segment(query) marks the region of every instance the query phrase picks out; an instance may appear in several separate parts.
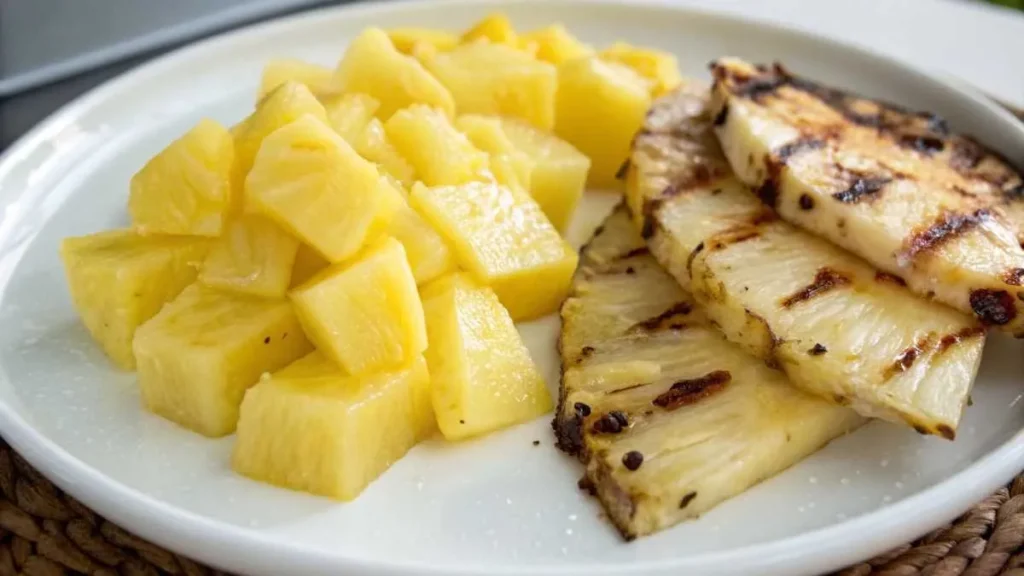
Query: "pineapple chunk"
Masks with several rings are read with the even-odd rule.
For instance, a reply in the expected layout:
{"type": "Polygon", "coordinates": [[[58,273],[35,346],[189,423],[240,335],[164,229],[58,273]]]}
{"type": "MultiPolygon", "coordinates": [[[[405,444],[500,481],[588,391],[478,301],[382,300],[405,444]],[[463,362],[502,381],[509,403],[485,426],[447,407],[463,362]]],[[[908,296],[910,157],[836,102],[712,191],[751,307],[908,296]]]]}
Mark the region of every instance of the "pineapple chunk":
{"type": "Polygon", "coordinates": [[[467,138],[455,128],[446,116],[439,111],[423,105],[415,105],[397,112],[385,123],[386,134],[400,154],[411,164],[422,181],[429,185],[459,184],[483,178],[486,174],[489,162],[487,154],[474,147],[467,138]]]}
{"type": "Polygon", "coordinates": [[[393,214],[393,204],[379,192],[380,182],[376,168],[356,153],[345,141],[316,118],[307,116],[281,128],[266,138],[246,181],[247,202],[253,210],[263,213],[289,232],[315,248],[333,262],[341,261],[353,255],[372,237],[385,230],[393,214]]]}
{"type": "Polygon", "coordinates": [[[519,39],[520,47],[535,54],[537,58],[551,63],[557,66],[567,61],[592,55],[594,51],[592,47],[579,41],[560,24],[555,24],[521,35],[519,39]]]}
{"type": "Polygon", "coordinates": [[[330,262],[325,259],[317,250],[305,244],[300,243],[297,250],[291,276],[290,287],[295,287],[305,282],[329,266],[330,262]]]}
{"type": "Polygon", "coordinates": [[[605,62],[595,57],[569,61],[559,68],[559,88],[557,96],[555,133],[590,158],[592,162],[589,178],[590,185],[603,188],[618,188],[616,174],[627,157],[633,137],[642,125],[651,101],[649,82],[630,68],[620,64],[605,62]]]}
{"type": "Polygon", "coordinates": [[[430,380],[425,361],[419,356],[408,365],[390,372],[363,376],[347,376],[322,354],[314,352],[263,380],[247,392],[243,403],[233,455],[233,469],[246,476],[280,486],[343,500],[351,500],[435,428],[430,398],[430,380]]]}
{"type": "Polygon", "coordinates": [[[682,81],[676,57],[672,54],[657,49],[636,47],[624,42],[616,42],[612,45],[599,53],[600,58],[606,61],[626,65],[643,77],[649,80],[653,89],[652,96],[657,97],[679,86],[682,81]]]}
{"type": "Polygon", "coordinates": [[[441,433],[449,440],[458,440],[483,434],[535,418],[551,410],[552,402],[544,380],[521,340],[513,322],[491,289],[481,286],[464,273],[443,277],[424,288],[423,298],[430,344],[426,354],[430,374],[434,410],[441,433]]]}
{"type": "Polygon", "coordinates": [[[538,60],[518,49],[501,44],[475,43],[460,46],[448,52],[439,53],[427,59],[426,66],[451,93],[459,113],[491,114],[523,118],[541,129],[550,130],[555,124],[555,105],[558,82],[557,68],[550,63],[538,60]]]}
{"type": "Polygon", "coordinates": [[[494,13],[485,17],[464,33],[461,38],[461,43],[474,43],[482,40],[487,42],[517,47],[519,44],[517,35],[506,14],[494,13]]]}
{"type": "Polygon", "coordinates": [[[415,168],[401,155],[388,138],[383,124],[378,119],[374,118],[368,122],[363,131],[354,142],[354,149],[365,158],[377,164],[380,171],[393,177],[405,186],[411,186],[416,177],[415,168]]]}
{"type": "Polygon", "coordinates": [[[403,245],[412,273],[417,285],[422,285],[456,268],[455,258],[445,239],[415,210],[404,200],[403,205],[396,213],[388,230],[389,234],[403,245]]]}
{"type": "Polygon", "coordinates": [[[305,85],[295,82],[289,81],[274,90],[261,101],[253,113],[239,124],[238,131],[234,139],[235,149],[235,178],[236,186],[241,189],[265,138],[278,129],[306,115],[311,115],[322,121],[328,120],[323,106],[305,85]]]}
{"type": "Polygon", "coordinates": [[[303,327],[318,349],[341,366],[350,374],[356,375],[389,369],[409,362],[426,349],[427,341],[422,308],[415,281],[402,245],[394,238],[386,238],[349,263],[334,265],[292,291],[291,298],[303,327]]]}
{"type": "Polygon", "coordinates": [[[133,348],[138,364],[138,377],[143,403],[148,410],[193,431],[209,437],[221,437],[234,432],[245,390],[255,384],[263,372],[277,370],[312,350],[287,300],[272,300],[228,293],[193,284],[136,331],[133,348]]]}
{"type": "Polygon", "coordinates": [[[131,180],[128,206],[134,228],[141,234],[161,233],[206,236],[216,236],[220,234],[232,202],[232,165],[236,154],[230,132],[214,120],[204,119],[183,136],[173,142],[150,160],[131,180]]]}
{"type": "Polygon", "coordinates": [[[456,127],[468,137],[472,144],[490,155],[490,168],[498,182],[507,185],[517,184],[524,190],[529,190],[532,171],[534,167],[532,159],[526,154],[519,151],[503,130],[501,118],[494,116],[467,114],[459,117],[456,121],[456,127]]]}
{"type": "Polygon", "coordinates": [[[447,239],[455,252],[458,263],[470,271],[482,282],[492,287],[514,320],[529,320],[553,312],[566,296],[577,261],[577,253],[568,245],[545,217],[537,204],[528,196],[494,183],[470,183],[465,185],[428,188],[418,183],[412,190],[412,204],[447,239]]]}
{"type": "Polygon", "coordinates": [[[381,105],[378,115],[384,119],[388,118],[396,111],[415,103],[424,103],[438,108],[449,116],[454,115],[454,103],[448,90],[422,66],[419,61],[398,51],[384,31],[377,28],[368,28],[350,44],[335,73],[336,84],[345,92],[364,92],[380,101],[381,105]]]}
{"type": "Polygon", "coordinates": [[[365,94],[355,93],[349,93],[322,97],[327,116],[328,124],[344,139],[354,147],[380,107],[380,102],[374,98],[365,94]]]}
{"type": "Polygon", "coordinates": [[[132,352],[132,339],[137,328],[157,313],[165,303],[173,299],[196,278],[198,268],[209,247],[210,240],[180,236],[140,236],[131,230],[113,230],[81,237],[63,239],[60,251],[74,305],[86,328],[108,356],[121,368],[131,370],[135,368],[135,358],[132,352]]]}
{"type": "Polygon", "coordinates": [[[292,81],[304,84],[314,93],[327,92],[332,90],[333,70],[323,66],[296,59],[275,59],[268,62],[263,69],[260,86],[257,97],[257,103],[274,90],[287,82],[292,81]]]}
{"type": "Polygon", "coordinates": [[[459,38],[453,34],[445,31],[424,28],[408,27],[387,30],[387,34],[395,48],[404,54],[413,55],[417,46],[427,45],[439,51],[451,50],[459,43],[459,38]]]}
{"type": "Polygon", "coordinates": [[[224,233],[216,242],[207,257],[199,277],[200,281],[207,286],[258,296],[282,298],[288,289],[299,242],[271,221],[259,215],[244,215],[229,223],[224,233]]]}

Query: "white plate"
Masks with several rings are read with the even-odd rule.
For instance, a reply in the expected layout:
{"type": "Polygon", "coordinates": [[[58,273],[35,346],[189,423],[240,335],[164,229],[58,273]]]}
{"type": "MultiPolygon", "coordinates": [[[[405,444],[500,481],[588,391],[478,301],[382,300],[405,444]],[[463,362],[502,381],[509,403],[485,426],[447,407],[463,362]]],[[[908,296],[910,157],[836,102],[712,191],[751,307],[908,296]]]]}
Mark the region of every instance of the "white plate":
{"type": "MultiPolygon", "coordinates": [[[[142,412],[131,375],[114,372],[74,318],[56,252],[61,237],[122,225],[128,178],[150,156],[204,115],[232,124],[250,108],[262,61],[287,54],[333,64],[349,38],[367,25],[416,25],[459,28],[500,5],[522,29],[562,20],[587,41],[602,44],[621,38],[674,51],[686,73],[704,75],[707,61],[727,53],[763,61],[777,59],[822,80],[938,112],[1003,151],[1024,150],[1024,128],[980,98],[874,56],[802,34],[722,16],[655,5],[531,0],[485,4],[458,1],[372,4],[322,11],[255,27],[188,48],[113,81],[63,109],[7,152],[0,168],[0,431],[27,459],[77,498],[140,535],[206,562],[248,574],[752,574],[818,573],[876,554],[950,519],[1024,468],[1020,382],[1024,366],[1021,343],[992,337],[970,409],[954,444],[875,422],[782,474],[719,507],[701,519],[626,545],[601,518],[596,504],[576,489],[579,465],[553,449],[548,417],[484,439],[455,445],[436,441],[419,446],[351,504],[338,504],[254,483],[231,474],[227,462],[232,440],[208,441],[142,412]]],[[[557,322],[552,318],[521,327],[536,357],[557,385],[554,341],[557,322]]],[[[580,241],[615,198],[590,194],[573,234],[580,241]]]]}

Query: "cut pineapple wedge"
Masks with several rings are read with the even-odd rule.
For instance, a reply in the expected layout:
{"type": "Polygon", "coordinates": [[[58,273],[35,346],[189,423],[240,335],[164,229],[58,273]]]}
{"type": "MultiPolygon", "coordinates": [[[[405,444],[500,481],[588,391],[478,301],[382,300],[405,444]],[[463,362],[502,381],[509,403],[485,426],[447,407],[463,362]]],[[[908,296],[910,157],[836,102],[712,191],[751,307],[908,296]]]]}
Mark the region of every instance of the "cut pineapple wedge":
{"type": "Polygon", "coordinates": [[[897,278],[872,270],[865,262],[780,220],[734,177],[713,134],[707,89],[693,84],[658,101],[631,154],[627,193],[632,213],[655,256],[684,287],[689,289],[728,338],[782,369],[795,385],[866,415],[909,424],[921,432],[953,439],[980,361],[985,335],[977,321],[942,305],[914,297],[897,278]]]}
{"type": "Polygon", "coordinates": [[[245,183],[248,207],[267,216],[289,232],[316,249],[334,263],[353,255],[369,240],[385,230],[393,216],[395,205],[380,191],[381,181],[374,165],[358,155],[343,139],[314,117],[306,116],[281,128],[266,138],[245,183]]]}
{"type": "Polygon", "coordinates": [[[86,328],[107,354],[120,367],[127,370],[135,369],[135,358],[132,352],[132,340],[136,329],[159,311],[163,305],[177,296],[183,289],[194,281],[211,241],[199,238],[164,236],[141,236],[130,230],[113,230],[80,237],[65,238],[61,244],[60,252],[74,305],[86,328]]]}
{"type": "Polygon", "coordinates": [[[380,106],[380,102],[374,98],[365,94],[355,93],[345,93],[347,94],[321,96],[327,116],[328,124],[344,139],[351,145],[355,147],[380,106]]]}
{"type": "Polygon", "coordinates": [[[555,425],[559,447],[579,456],[586,465],[586,478],[624,538],[630,539],[654,532],[707,512],[717,504],[782,471],[863,422],[854,411],[828,403],[791,387],[783,375],[728,341],[650,255],[622,207],[612,214],[584,249],[572,294],[562,307],[561,351],[563,378],[555,425]]]}
{"type": "Polygon", "coordinates": [[[599,55],[603,60],[626,65],[651,82],[652,96],[660,96],[677,87],[681,84],[682,80],[676,57],[670,53],[655,49],[638,47],[620,41],[601,51],[599,55]]]}
{"type": "Polygon", "coordinates": [[[296,239],[268,219],[258,215],[243,215],[228,224],[227,228],[211,249],[200,274],[200,281],[207,286],[258,296],[282,298],[288,289],[299,243],[296,239]]]}
{"type": "Polygon", "coordinates": [[[417,285],[422,285],[446,273],[453,271],[457,268],[455,257],[447,242],[408,202],[403,194],[401,201],[401,207],[396,211],[387,233],[400,242],[404,248],[412,273],[417,285]]]}
{"type": "Polygon", "coordinates": [[[440,431],[448,440],[458,440],[487,433],[537,417],[551,410],[551,398],[544,381],[523,343],[511,318],[490,289],[480,285],[467,275],[461,273],[446,276],[426,286],[423,291],[423,301],[430,344],[426,356],[431,375],[433,405],[440,431]]]}
{"type": "Polygon", "coordinates": [[[328,267],[331,263],[323,257],[316,249],[304,244],[300,243],[296,253],[294,262],[291,274],[290,287],[295,287],[305,282],[328,267]]]}
{"type": "Polygon", "coordinates": [[[417,46],[427,45],[438,51],[453,49],[459,42],[459,38],[454,34],[440,30],[412,27],[388,29],[386,33],[396,49],[404,54],[412,55],[417,46]]]}
{"type": "Polygon", "coordinates": [[[315,352],[268,376],[247,392],[242,406],[232,464],[238,473],[263,482],[342,500],[352,500],[411,448],[435,429],[430,399],[430,380],[424,359],[418,356],[406,366],[388,372],[361,376],[347,375],[321,353],[315,352]]]}
{"type": "Polygon", "coordinates": [[[480,281],[492,287],[515,320],[529,320],[555,311],[567,292],[577,261],[577,253],[565,241],[543,215],[538,205],[526,195],[494,183],[477,183],[429,188],[417,183],[411,194],[413,206],[449,241],[461,266],[470,271],[480,281]]]}
{"type": "Polygon", "coordinates": [[[462,45],[450,51],[438,53],[426,59],[426,66],[451,93],[459,113],[490,114],[521,118],[542,129],[549,130],[555,126],[555,95],[558,88],[558,75],[556,67],[549,63],[537,59],[513,46],[485,42],[462,45]]]}
{"type": "Polygon", "coordinates": [[[467,137],[456,129],[450,120],[439,110],[422,105],[415,105],[395,113],[385,124],[386,135],[400,154],[412,165],[420,179],[429,186],[459,184],[484,178],[488,170],[488,155],[474,146],[467,137]]]}
{"type": "Polygon", "coordinates": [[[414,168],[398,151],[388,138],[384,126],[379,119],[374,118],[369,121],[353,144],[356,151],[365,158],[377,164],[380,171],[393,177],[406,187],[410,186],[415,182],[416,172],[414,168]]]}
{"type": "Polygon", "coordinates": [[[314,93],[330,92],[332,89],[333,69],[297,59],[272,59],[264,66],[257,98],[257,103],[274,90],[287,82],[292,81],[305,85],[314,93]]]}
{"type": "Polygon", "coordinates": [[[234,432],[238,420],[239,407],[246,389],[257,383],[262,373],[279,369],[312,350],[288,301],[267,299],[227,293],[194,283],[137,330],[132,347],[138,364],[138,379],[144,406],[152,412],[200,434],[211,437],[221,437],[234,432]]]}
{"type": "Polygon", "coordinates": [[[204,119],[188,132],[151,159],[131,180],[128,206],[134,228],[142,234],[158,233],[209,236],[216,236],[220,234],[233,201],[232,182],[232,169],[236,154],[231,135],[227,129],[213,120],[204,119]]]}
{"type": "Polygon", "coordinates": [[[651,102],[649,81],[627,66],[593,57],[568,61],[559,67],[555,133],[591,159],[589,182],[592,186],[603,188],[618,188],[616,174],[628,155],[633,137],[641,127],[651,102]]]}
{"type": "Polygon", "coordinates": [[[398,51],[384,31],[377,28],[368,28],[350,44],[336,71],[335,81],[342,91],[365,93],[377,99],[381,105],[377,115],[386,120],[396,111],[416,103],[421,103],[438,108],[450,117],[454,115],[455,106],[450,92],[415,59],[398,51]]]}
{"type": "Polygon", "coordinates": [[[465,32],[459,40],[463,43],[476,43],[482,42],[502,44],[514,47],[519,45],[517,33],[506,15],[501,13],[493,13],[486,16],[465,32]]]}
{"type": "Polygon", "coordinates": [[[291,298],[303,327],[318,349],[345,369],[350,374],[357,375],[389,369],[408,363],[427,348],[427,339],[423,310],[413,275],[401,244],[393,238],[386,238],[349,262],[332,266],[292,291],[291,298]]]}
{"type": "Polygon", "coordinates": [[[490,157],[490,169],[499,183],[508,184],[511,179],[525,191],[528,191],[534,166],[534,162],[526,153],[520,152],[504,132],[501,117],[467,114],[459,117],[455,123],[456,128],[468,137],[475,147],[488,153],[490,157]]]}
{"type": "Polygon", "coordinates": [[[579,41],[560,24],[554,24],[549,26],[520,35],[519,40],[520,47],[528,52],[534,53],[538,59],[549,62],[557,66],[567,61],[592,55],[594,51],[592,47],[579,41]]]}

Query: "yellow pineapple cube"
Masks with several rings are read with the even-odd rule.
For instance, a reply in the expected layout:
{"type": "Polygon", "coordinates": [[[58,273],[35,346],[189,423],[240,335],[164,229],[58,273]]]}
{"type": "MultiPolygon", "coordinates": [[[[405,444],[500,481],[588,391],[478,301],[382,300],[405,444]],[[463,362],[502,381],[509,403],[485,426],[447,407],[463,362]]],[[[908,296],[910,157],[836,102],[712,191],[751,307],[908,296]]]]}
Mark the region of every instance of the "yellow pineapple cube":
{"type": "Polygon", "coordinates": [[[454,103],[451,95],[445,87],[425,69],[419,61],[398,51],[384,31],[377,28],[368,28],[350,44],[335,73],[335,81],[342,91],[366,93],[382,103],[377,115],[387,120],[395,111],[415,103],[422,103],[436,107],[449,116],[454,115],[454,103]]]}
{"type": "Polygon", "coordinates": [[[264,67],[257,97],[257,103],[274,90],[287,82],[292,81],[306,85],[313,93],[330,92],[333,86],[333,69],[297,59],[286,58],[270,60],[264,67]]]}
{"type": "Polygon", "coordinates": [[[388,138],[383,124],[378,119],[374,118],[369,121],[355,141],[353,145],[356,151],[365,158],[377,164],[380,171],[393,177],[405,186],[411,186],[416,177],[415,168],[401,155],[388,138]]]}
{"type": "Polygon", "coordinates": [[[560,24],[554,24],[519,36],[519,43],[521,48],[534,52],[537,58],[558,66],[567,61],[592,55],[594,51],[592,47],[579,41],[560,24]]]}
{"type": "Polygon", "coordinates": [[[361,157],[340,136],[314,117],[307,116],[283,127],[266,137],[245,183],[247,204],[251,209],[267,216],[290,233],[316,249],[334,263],[353,255],[369,240],[386,229],[393,215],[394,205],[379,192],[380,180],[375,166],[361,157]]]}
{"type": "Polygon", "coordinates": [[[650,81],[652,88],[652,96],[657,97],[679,86],[682,80],[676,57],[671,53],[651,48],[642,48],[619,41],[599,53],[601,59],[625,65],[650,81]]]}
{"type": "Polygon", "coordinates": [[[424,288],[423,301],[430,344],[426,356],[430,373],[433,405],[439,428],[447,440],[458,440],[487,433],[535,418],[552,410],[552,401],[544,380],[521,339],[512,320],[491,289],[478,284],[468,275],[461,273],[442,277],[424,288]]]}
{"type": "Polygon", "coordinates": [[[387,232],[403,245],[410,268],[417,285],[422,285],[456,268],[455,258],[445,239],[414,209],[403,198],[403,204],[396,213],[387,232]]]}
{"type": "Polygon", "coordinates": [[[427,342],[422,309],[415,281],[402,245],[394,238],[386,238],[349,262],[333,265],[291,292],[292,302],[306,332],[320,351],[340,365],[347,373],[356,375],[389,369],[409,362],[426,349],[427,342]]]}
{"type": "Polygon", "coordinates": [[[566,296],[577,262],[577,254],[545,217],[539,206],[528,196],[495,183],[480,182],[454,186],[428,187],[418,184],[414,186],[411,196],[413,205],[449,242],[460,265],[471,272],[480,281],[492,287],[514,320],[529,320],[555,311],[566,296]]]}
{"type": "Polygon", "coordinates": [[[137,330],[132,347],[138,364],[138,379],[144,406],[150,411],[207,437],[222,437],[235,431],[243,395],[247,389],[257,383],[262,373],[280,369],[312,350],[287,299],[267,299],[224,292],[194,283],[137,330]]]}
{"type": "Polygon", "coordinates": [[[461,38],[462,43],[474,43],[482,40],[486,42],[506,45],[515,47],[519,45],[518,37],[511,23],[506,15],[501,13],[494,13],[485,17],[464,33],[461,38]]]}
{"type": "Polygon", "coordinates": [[[452,33],[440,30],[411,27],[387,29],[388,36],[397,50],[408,55],[412,55],[417,46],[427,45],[439,51],[452,50],[459,42],[459,38],[452,33]]]}
{"type": "Polygon", "coordinates": [[[487,114],[519,117],[542,129],[551,130],[555,123],[555,103],[558,80],[556,67],[513,47],[502,44],[475,43],[460,46],[450,51],[439,53],[427,59],[426,66],[451,93],[459,113],[487,114]]]}
{"type": "Polygon", "coordinates": [[[346,93],[346,94],[323,96],[321,98],[327,114],[328,124],[344,139],[354,147],[380,107],[380,102],[374,98],[365,94],[355,93],[346,93]]]}
{"type": "Polygon", "coordinates": [[[487,173],[489,161],[487,154],[475,148],[465,135],[458,131],[444,114],[437,110],[423,105],[415,105],[395,113],[385,124],[386,135],[397,150],[412,166],[420,179],[428,185],[457,184],[482,179],[487,173]]]}
{"type": "Polygon", "coordinates": [[[121,368],[131,370],[135,368],[135,358],[132,352],[132,340],[137,328],[149,319],[193,281],[210,245],[210,240],[184,236],[141,236],[131,230],[112,230],[81,237],[66,238],[61,242],[60,252],[74,306],[86,328],[108,356],[121,368]]]}
{"type": "Polygon", "coordinates": [[[226,217],[232,206],[232,168],[236,153],[230,132],[216,121],[205,119],[150,160],[131,180],[128,206],[134,228],[142,234],[161,233],[206,236],[220,235],[226,217]]]}
{"type": "Polygon", "coordinates": [[[628,155],[633,137],[642,125],[651,101],[649,82],[627,66],[590,57],[567,62],[560,67],[555,133],[591,159],[589,183],[595,187],[619,188],[615,175],[628,155]]]}
{"type": "Polygon", "coordinates": [[[205,285],[241,293],[267,297],[282,298],[288,289],[299,243],[296,239],[265,217],[257,215],[243,215],[230,222],[222,235],[215,243],[205,261],[199,279],[205,285]]]}
{"type": "Polygon", "coordinates": [[[303,283],[329,266],[330,262],[323,257],[317,250],[305,244],[300,243],[296,253],[295,260],[291,274],[291,278],[290,287],[295,287],[303,283]]]}
{"type": "Polygon", "coordinates": [[[351,500],[435,428],[430,398],[430,380],[425,361],[420,355],[407,365],[388,372],[361,376],[347,375],[319,352],[315,352],[266,378],[245,394],[232,461],[234,470],[253,479],[284,487],[342,500],[351,500]]]}
{"type": "Polygon", "coordinates": [[[472,144],[490,155],[490,169],[499,183],[518,186],[525,191],[529,189],[534,162],[528,155],[518,150],[515,145],[505,134],[500,117],[471,114],[458,117],[455,126],[468,137],[472,144]]]}

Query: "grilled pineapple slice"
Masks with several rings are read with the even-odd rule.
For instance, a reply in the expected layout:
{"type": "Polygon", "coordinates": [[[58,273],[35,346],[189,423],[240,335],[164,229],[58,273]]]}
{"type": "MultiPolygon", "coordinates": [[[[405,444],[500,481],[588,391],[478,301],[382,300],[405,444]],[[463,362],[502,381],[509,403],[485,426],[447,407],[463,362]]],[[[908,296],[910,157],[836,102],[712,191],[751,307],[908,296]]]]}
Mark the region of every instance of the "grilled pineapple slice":
{"type": "Polygon", "coordinates": [[[611,215],[583,251],[572,294],[560,310],[563,323],[560,345],[563,373],[560,401],[554,425],[560,448],[578,455],[586,465],[586,479],[624,537],[628,539],[652,533],[705,512],[718,504],[785,469],[864,421],[854,411],[822,401],[789,385],[784,376],[726,340],[649,253],[622,207],[611,215]]]}
{"type": "Polygon", "coordinates": [[[940,304],[917,298],[894,276],[877,272],[859,259],[777,218],[732,173],[712,132],[713,119],[704,88],[691,85],[658,101],[637,138],[627,176],[627,193],[633,216],[657,259],[691,293],[730,339],[784,371],[795,385],[841,404],[848,404],[864,415],[906,422],[920,431],[953,439],[981,357],[985,334],[978,321],[940,304]]]}
{"type": "Polygon", "coordinates": [[[1016,230],[1000,209],[992,209],[993,198],[1001,199],[1022,183],[1019,176],[976,144],[961,137],[947,137],[941,121],[845,94],[794,76],[782,68],[759,68],[732,58],[715,63],[714,109],[717,113],[716,129],[727,157],[740,180],[758,188],[759,194],[783,219],[823,237],[865,259],[883,271],[901,277],[914,292],[942,302],[1020,337],[1024,337],[1024,255],[1016,230]]]}

